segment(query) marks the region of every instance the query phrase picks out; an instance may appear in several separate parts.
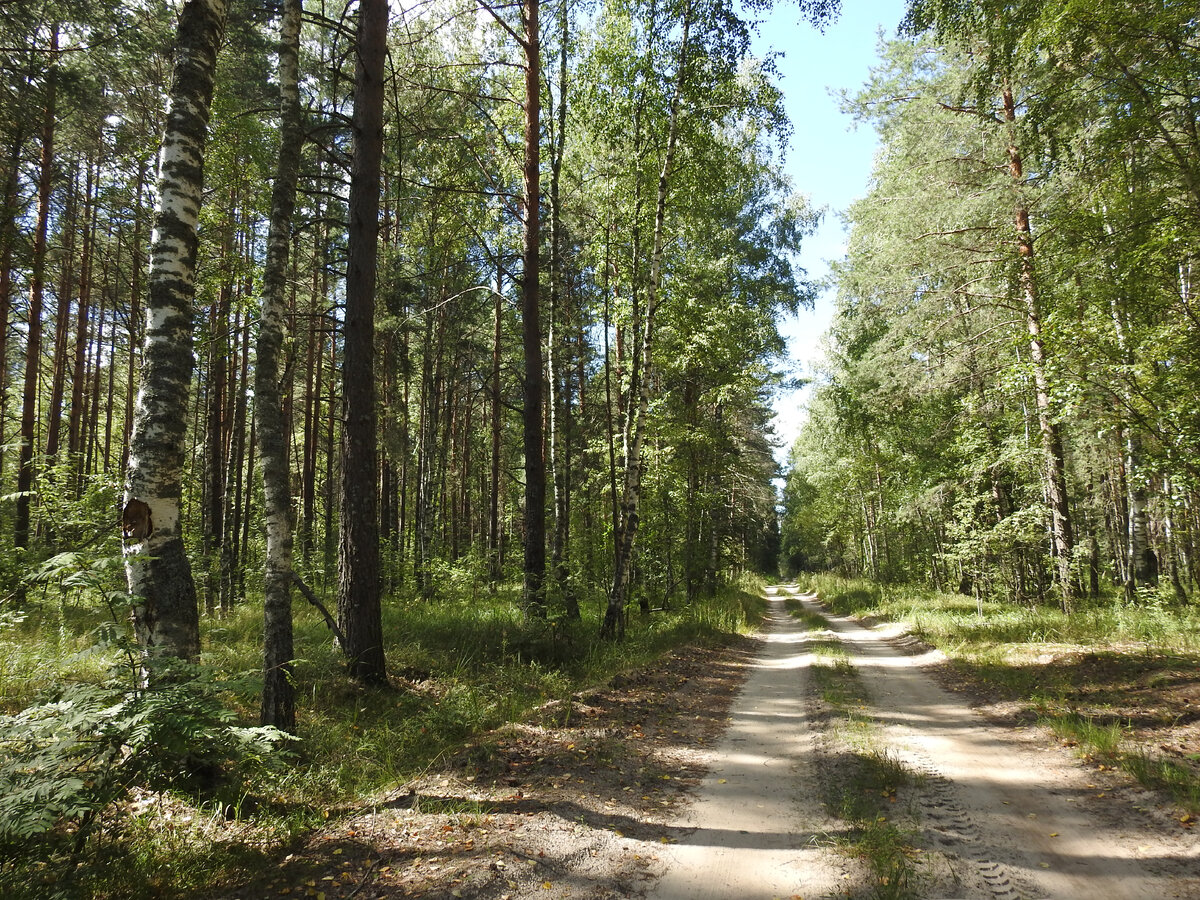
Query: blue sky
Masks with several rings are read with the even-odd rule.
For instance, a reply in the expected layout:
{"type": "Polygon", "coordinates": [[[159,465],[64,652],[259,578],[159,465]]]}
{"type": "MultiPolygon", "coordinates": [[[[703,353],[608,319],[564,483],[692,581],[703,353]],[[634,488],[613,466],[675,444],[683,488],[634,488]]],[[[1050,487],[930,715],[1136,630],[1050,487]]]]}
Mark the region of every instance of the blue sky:
{"type": "MultiPolygon", "coordinates": [[[[855,90],[864,83],[875,60],[879,29],[893,37],[905,10],[904,0],[844,0],[841,16],[822,33],[801,20],[794,4],[781,2],[763,22],[754,49],[759,56],[771,50],[784,53],[777,63],[793,132],[785,166],[796,190],[809,196],[815,207],[828,207],[821,229],[803,245],[800,262],[813,278],[823,278],[828,272],[828,261],[842,256],[846,236],[838,214],[865,191],[876,146],[875,132],[868,127],[854,128],[851,119],[840,112],[836,92],[843,89],[855,90]]],[[[809,374],[820,357],[820,339],[828,327],[832,310],[832,291],[820,295],[813,311],[804,310],[780,324],[788,343],[790,361],[795,374],[809,374]]],[[[775,402],[775,429],[783,444],[778,455],[783,462],[803,420],[804,390],[780,393],[775,402]]]]}

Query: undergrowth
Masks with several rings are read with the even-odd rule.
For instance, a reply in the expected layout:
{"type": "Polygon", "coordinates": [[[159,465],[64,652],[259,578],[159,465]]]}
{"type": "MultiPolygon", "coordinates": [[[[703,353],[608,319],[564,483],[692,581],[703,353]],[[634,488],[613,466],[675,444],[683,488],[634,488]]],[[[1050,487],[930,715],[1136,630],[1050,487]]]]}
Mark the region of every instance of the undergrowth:
{"type": "MultiPolygon", "coordinates": [[[[9,795],[0,800],[0,843],[13,852],[0,853],[0,896],[14,900],[59,896],[140,898],[208,889],[267,864],[327,820],[379,801],[481,733],[527,716],[533,709],[652,662],[675,647],[719,643],[732,633],[756,628],[765,607],[759,580],[744,578],[708,600],[643,616],[632,610],[623,643],[599,640],[600,597],[586,604],[582,621],[528,619],[515,588],[434,602],[395,598],[383,606],[390,686],[370,688],[351,681],[321,617],[304,603],[295,605],[298,728],[288,756],[266,745],[275,735],[247,728],[255,723],[261,678],[231,674],[257,671],[261,665],[261,606],[251,602],[203,623],[203,673],[185,681],[202,685],[207,718],[189,732],[172,718],[150,713],[164,727],[151,747],[119,732],[109,733],[103,763],[126,766],[113,778],[76,777],[67,750],[58,766],[57,786],[94,792],[78,805],[64,800],[55,816],[37,821],[47,841],[22,843],[2,833],[5,819],[17,820],[20,809],[9,795]],[[209,745],[223,733],[251,741],[238,756],[262,765],[223,765],[219,788],[137,770],[181,736],[209,745]],[[73,879],[61,878],[67,867],[77,871],[73,879]]],[[[48,590],[0,620],[0,701],[6,753],[25,735],[43,752],[66,715],[62,703],[89,722],[104,720],[115,705],[127,704],[128,732],[145,719],[147,699],[127,682],[113,683],[112,669],[128,662],[123,648],[96,642],[96,628],[112,634],[115,616],[93,592],[48,590]]],[[[10,774],[37,776],[34,766],[10,774]]],[[[240,753],[216,742],[229,757],[240,753]]],[[[75,729],[86,737],[92,724],[75,729]]]]}

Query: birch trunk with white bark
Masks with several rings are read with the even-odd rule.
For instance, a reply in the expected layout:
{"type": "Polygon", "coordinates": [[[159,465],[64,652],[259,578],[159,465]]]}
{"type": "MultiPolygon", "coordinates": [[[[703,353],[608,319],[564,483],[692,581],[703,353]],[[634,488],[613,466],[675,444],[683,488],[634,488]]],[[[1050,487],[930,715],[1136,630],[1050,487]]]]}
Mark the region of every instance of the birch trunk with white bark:
{"type": "Polygon", "coordinates": [[[659,178],[650,271],[647,285],[640,353],[641,363],[637,378],[637,407],[630,413],[631,423],[615,559],[613,580],[601,629],[602,638],[620,640],[624,637],[626,607],[630,591],[634,545],[639,519],[643,465],[643,449],[650,395],[654,319],[659,301],[664,249],[664,227],[670,183],[678,136],[678,117],[682,91],[685,80],[692,7],[689,3],[683,22],[678,69],[669,114],[667,143],[659,178]]]}
{"type": "Polygon", "coordinates": [[[278,48],[279,64],[281,139],[272,199],[255,367],[255,411],[263,486],[267,537],[264,590],[264,680],[261,708],[261,723],[290,730],[295,728],[295,698],[291,675],[294,652],[291,602],[293,522],[288,452],[290,428],[283,407],[280,361],[287,319],[286,279],[303,134],[299,93],[299,45],[303,8],[302,0],[287,0],[283,5],[278,48]]]}
{"type": "Polygon", "coordinates": [[[193,659],[200,655],[196,588],[182,538],[180,511],[188,409],[193,365],[193,307],[198,240],[197,223],[202,200],[204,155],[216,62],[226,20],[227,0],[188,0],[180,13],[166,126],[159,158],[158,195],[151,246],[141,380],[131,431],[122,523],[126,571],[137,638],[145,653],[193,659]]]}

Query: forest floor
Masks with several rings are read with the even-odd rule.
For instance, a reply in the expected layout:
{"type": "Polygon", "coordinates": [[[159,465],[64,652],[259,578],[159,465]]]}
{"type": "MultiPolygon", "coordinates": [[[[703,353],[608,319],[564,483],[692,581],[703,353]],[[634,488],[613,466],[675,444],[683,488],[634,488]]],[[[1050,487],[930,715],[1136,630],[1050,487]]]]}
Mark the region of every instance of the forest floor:
{"type": "MultiPolygon", "coordinates": [[[[742,897],[1111,898],[1200,898],[1200,836],[1193,817],[1106,765],[1078,757],[1068,744],[1037,725],[1030,707],[890,627],[832,616],[794,590],[772,591],[771,613],[761,634],[720,647],[678,651],[653,668],[615,678],[605,686],[541,708],[533,718],[481,736],[462,752],[369,808],[331,811],[330,824],[247,883],[222,888],[221,898],[496,898],[742,897]],[[840,707],[821,674],[820,645],[831,645],[847,660],[864,693],[840,707]],[[888,827],[897,857],[884,869],[866,841],[877,821],[888,827]],[[865,824],[848,790],[870,793],[883,812],[865,824]],[[870,765],[896,776],[884,784],[850,777],[870,765]],[[785,596],[809,615],[807,624],[784,613],[785,596]]],[[[1196,680],[1153,678],[1118,690],[1122,716],[1150,727],[1142,734],[1157,752],[1178,756],[1196,748],[1196,680]]],[[[1080,669],[1080,698],[1094,696],[1109,714],[1111,683],[1127,674],[1086,659],[1080,669]]]]}

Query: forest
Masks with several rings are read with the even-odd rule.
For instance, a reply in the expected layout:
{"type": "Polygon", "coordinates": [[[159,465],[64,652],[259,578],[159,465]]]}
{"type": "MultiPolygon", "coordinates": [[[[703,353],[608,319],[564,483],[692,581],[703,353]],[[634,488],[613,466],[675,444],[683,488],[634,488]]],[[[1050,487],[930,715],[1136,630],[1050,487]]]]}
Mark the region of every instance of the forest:
{"type": "MultiPolygon", "coordinates": [[[[1200,576],[1200,443],[1196,248],[1200,246],[1200,48],[1194,11],[1182,3],[915,0],[864,87],[842,105],[882,141],[868,192],[847,211],[849,250],[835,266],[836,313],[803,430],[779,472],[771,400],[790,375],[778,323],[817,296],[796,254],[821,217],[782,167],[792,134],[772,57],[754,56],[750,39],[769,0],[522,0],[171,2],[11,0],[0,12],[0,642],[0,886],[59,884],[64,896],[159,896],[246,872],[356,798],[372,797],[493,727],[680,647],[708,646],[756,625],[763,579],[825,572],[1024,607],[1076,612],[1103,598],[1160,610],[1187,606],[1200,576]],[[208,814],[246,829],[224,844],[198,823],[208,814]]],[[[838,14],[833,0],[799,0],[794,15],[819,29],[838,14]]]]}
{"type": "Polygon", "coordinates": [[[836,271],[837,303],[826,359],[803,434],[792,449],[784,503],[783,564],[793,571],[826,569],[1021,604],[1057,604],[1067,613],[1117,586],[1129,603],[1169,605],[1190,603],[1200,573],[1197,398],[1200,175],[1200,61],[1194,15],[1181,4],[1005,3],[1006,17],[991,18],[990,5],[913,3],[907,22],[914,39],[889,43],[863,89],[842,99],[846,111],[879,133],[881,144],[869,189],[848,211],[849,246],[836,271]]]}
{"type": "Polygon", "coordinates": [[[75,860],[113,798],[182,771],[194,786],[222,760],[276,754],[291,735],[312,739],[313,654],[365,689],[436,668],[412,624],[430,616],[449,629],[479,627],[480,652],[498,666],[528,669],[529,697],[488,695],[485,720],[546,691],[538,666],[639,652],[625,637],[628,606],[673,622],[710,617],[740,573],[773,567],[778,541],[769,401],[783,347],[775,322],[811,296],[794,254],[816,217],[780,170],[789,130],[770,60],[750,56],[751,20],[729,2],[545,4],[326,2],[156,4],[54,0],[4,4],[3,219],[0,229],[0,526],[5,660],[5,846],[57,834],[75,860]]]}

